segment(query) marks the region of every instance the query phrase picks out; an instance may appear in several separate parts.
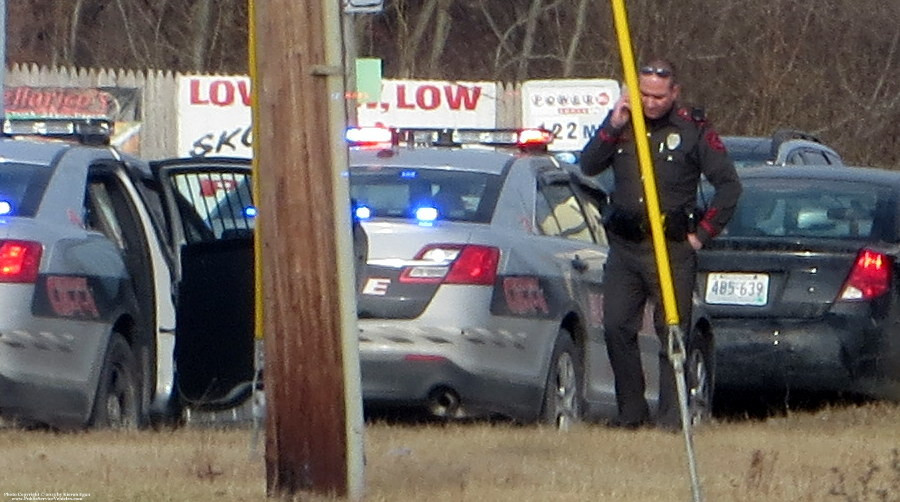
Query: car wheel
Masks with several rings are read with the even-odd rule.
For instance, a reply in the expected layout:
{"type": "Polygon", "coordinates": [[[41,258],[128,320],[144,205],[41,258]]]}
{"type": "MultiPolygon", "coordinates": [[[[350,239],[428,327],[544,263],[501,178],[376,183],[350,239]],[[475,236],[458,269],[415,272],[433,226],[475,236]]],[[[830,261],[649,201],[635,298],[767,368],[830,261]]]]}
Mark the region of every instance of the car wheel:
{"type": "Polygon", "coordinates": [[[583,372],[580,352],[575,345],[571,335],[566,329],[561,329],[557,337],[545,386],[541,417],[541,423],[550,424],[561,430],[566,430],[572,425],[581,420],[582,407],[581,402],[581,384],[583,372]]]}
{"type": "Polygon", "coordinates": [[[688,397],[689,416],[693,426],[712,420],[714,382],[713,378],[714,372],[711,344],[700,335],[697,342],[691,345],[686,362],[686,378],[688,397]]]}
{"type": "Polygon", "coordinates": [[[140,395],[137,373],[137,364],[133,352],[125,339],[121,334],[113,332],[110,339],[103,365],[93,408],[91,426],[95,428],[136,428],[140,422],[140,395]]]}

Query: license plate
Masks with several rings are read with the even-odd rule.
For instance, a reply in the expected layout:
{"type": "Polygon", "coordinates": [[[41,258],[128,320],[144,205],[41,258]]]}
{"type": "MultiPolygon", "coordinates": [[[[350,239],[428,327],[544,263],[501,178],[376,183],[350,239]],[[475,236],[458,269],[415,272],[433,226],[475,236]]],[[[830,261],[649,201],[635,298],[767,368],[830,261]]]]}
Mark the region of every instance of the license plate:
{"type": "Polygon", "coordinates": [[[767,301],[769,278],[768,274],[722,273],[708,273],[705,299],[708,304],[743,305],[758,306],[766,305],[767,301]]]}

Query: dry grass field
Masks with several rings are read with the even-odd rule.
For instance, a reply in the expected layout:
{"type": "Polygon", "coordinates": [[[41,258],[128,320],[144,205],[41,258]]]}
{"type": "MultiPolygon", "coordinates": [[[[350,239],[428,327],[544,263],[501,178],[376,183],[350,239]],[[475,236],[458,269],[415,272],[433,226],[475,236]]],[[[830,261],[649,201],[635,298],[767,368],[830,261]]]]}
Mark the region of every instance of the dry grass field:
{"type": "MultiPolygon", "coordinates": [[[[623,431],[587,424],[564,433],[542,428],[501,424],[417,425],[375,422],[366,426],[366,501],[503,502],[550,501],[688,501],[693,498],[682,436],[653,430],[623,431]]],[[[45,500],[64,500],[54,494],[72,494],[70,500],[159,502],[166,501],[265,501],[264,441],[251,428],[218,429],[190,427],[174,431],[64,433],[0,429],[0,502],[30,499],[20,494],[46,494],[45,500]]],[[[705,501],[900,501],[900,405],[876,404],[829,406],[812,411],[791,412],[761,420],[721,420],[696,430],[694,444],[705,501]]],[[[294,500],[323,501],[334,499],[303,493],[294,500]]]]}

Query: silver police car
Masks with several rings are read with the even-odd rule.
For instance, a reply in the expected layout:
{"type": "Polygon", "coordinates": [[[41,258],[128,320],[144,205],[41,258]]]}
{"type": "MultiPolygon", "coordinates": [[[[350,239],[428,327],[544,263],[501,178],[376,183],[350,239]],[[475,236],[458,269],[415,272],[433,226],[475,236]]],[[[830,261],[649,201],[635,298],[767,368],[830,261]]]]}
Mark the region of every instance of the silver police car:
{"type": "MultiPolygon", "coordinates": [[[[141,369],[148,366],[156,347],[153,313],[151,258],[143,253],[147,248],[141,222],[147,213],[131,202],[136,196],[124,173],[118,169],[122,160],[111,148],[90,144],[90,137],[102,137],[107,125],[59,121],[23,124],[45,138],[56,138],[71,133],[83,140],[78,142],[0,139],[0,366],[0,415],[56,425],[76,424],[113,425],[138,424],[142,402],[150,399],[141,394],[141,369]]],[[[18,123],[6,122],[6,133],[21,133],[18,123]]]]}
{"type": "MultiPolygon", "coordinates": [[[[443,418],[502,416],[525,422],[544,422],[563,428],[578,420],[608,418],[615,413],[614,383],[602,333],[603,296],[616,293],[604,288],[604,268],[608,248],[601,222],[604,194],[572,167],[545,153],[549,133],[537,130],[356,130],[347,132],[354,145],[350,157],[350,193],[369,239],[368,261],[358,295],[362,392],[367,408],[415,408],[443,418]]],[[[708,415],[712,396],[711,330],[700,314],[694,321],[688,372],[693,417],[708,415]]],[[[647,313],[640,339],[649,402],[657,401],[659,343],[647,313]]]]}
{"type": "Polygon", "coordinates": [[[252,271],[244,265],[252,260],[252,237],[240,229],[249,227],[245,214],[209,214],[210,207],[241,194],[234,189],[249,178],[249,161],[208,159],[153,164],[125,155],[108,145],[109,124],[101,120],[51,120],[6,121],[0,145],[0,420],[57,427],[135,427],[158,421],[180,421],[185,409],[230,408],[246,400],[255,377],[252,317],[252,271]]]}

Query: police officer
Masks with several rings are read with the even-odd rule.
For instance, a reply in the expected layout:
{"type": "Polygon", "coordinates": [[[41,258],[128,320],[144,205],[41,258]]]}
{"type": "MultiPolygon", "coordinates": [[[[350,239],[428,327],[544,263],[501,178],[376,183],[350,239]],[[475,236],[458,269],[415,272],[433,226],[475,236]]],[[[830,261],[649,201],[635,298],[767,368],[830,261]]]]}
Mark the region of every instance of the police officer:
{"type": "MultiPolygon", "coordinates": [[[[660,296],[660,285],[644,196],[643,183],[630,121],[630,108],[627,93],[622,94],[596,134],[583,149],[580,166],[586,175],[594,175],[612,167],[615,181],[608,212],[603,216],[611,246],[604,275],[606,291],[604,307],[604,328],[608,354],[615,377],[618,415],[609,425],[635,428],[650,422],[649,408],[644,397],[645,387],[637,337],[642,321],[645,302],[652,300],[655,306],[654,321],[663,349],[659,355],[660,387],[657,426],[672,430],[680,428],[674,373],[666,355],[667,334],[660,296]]],[[[667,244],[678,311],[683,333],[687,333],[696,273],[696,251],[721,231],[733,213],[742,189],[734,166],[716,132],[699,112],[679,107],[676,103],[680,90],[672,63],[663,59],[654,59],[639,68],[639,85],[667,244]],[[701,174],[714,186],[715,194],[701,219],[696,213],[697,189],[701,174]]]]}

